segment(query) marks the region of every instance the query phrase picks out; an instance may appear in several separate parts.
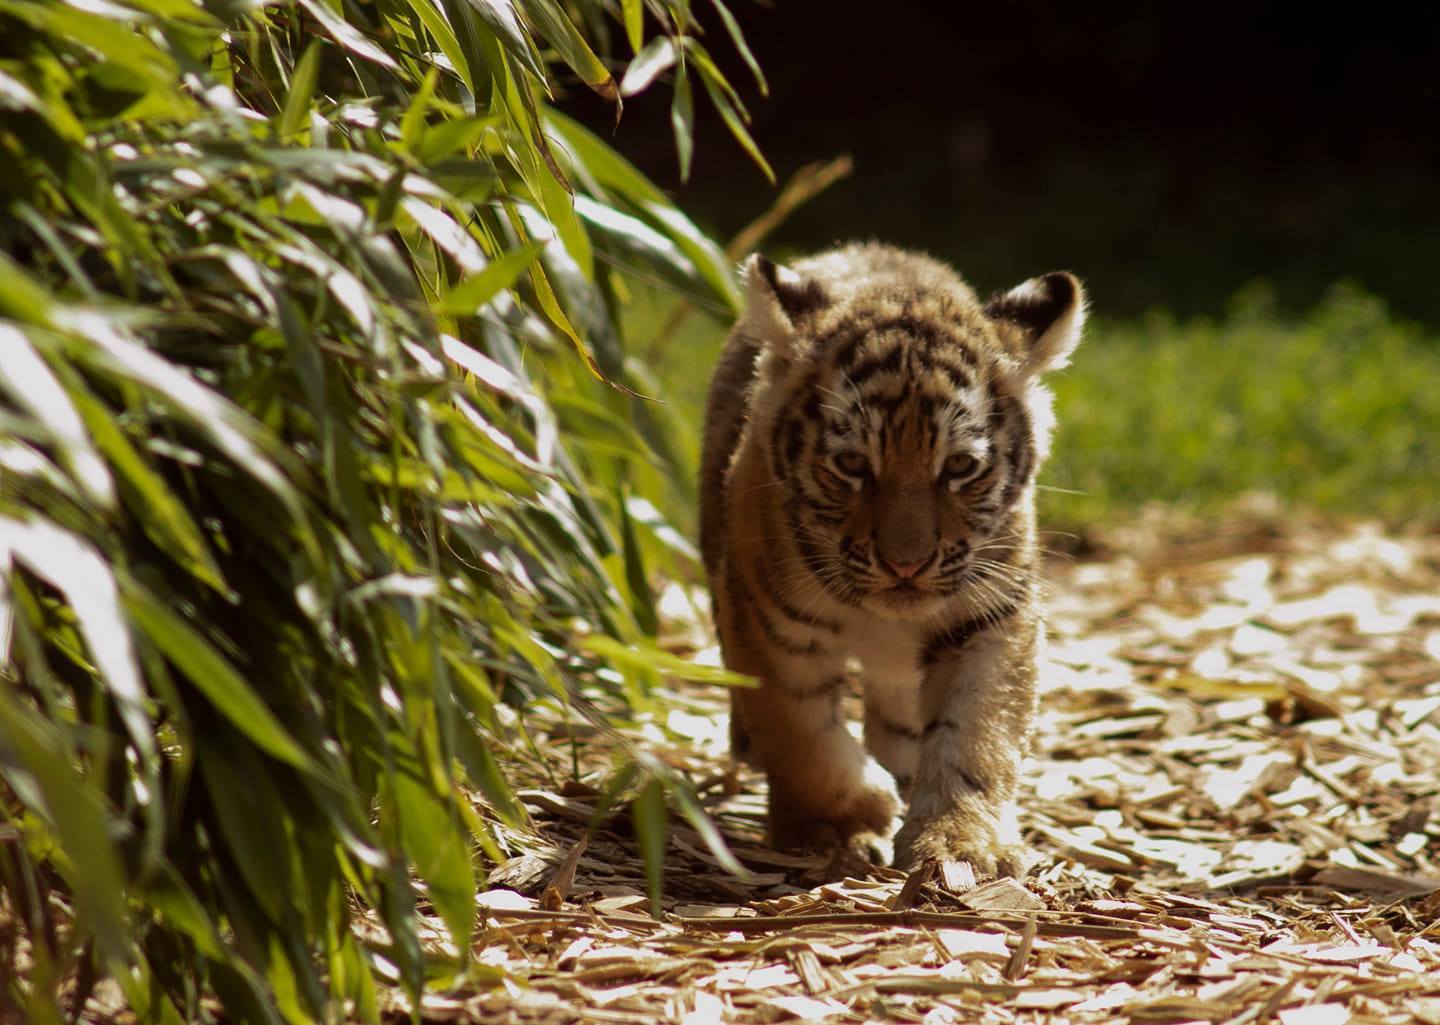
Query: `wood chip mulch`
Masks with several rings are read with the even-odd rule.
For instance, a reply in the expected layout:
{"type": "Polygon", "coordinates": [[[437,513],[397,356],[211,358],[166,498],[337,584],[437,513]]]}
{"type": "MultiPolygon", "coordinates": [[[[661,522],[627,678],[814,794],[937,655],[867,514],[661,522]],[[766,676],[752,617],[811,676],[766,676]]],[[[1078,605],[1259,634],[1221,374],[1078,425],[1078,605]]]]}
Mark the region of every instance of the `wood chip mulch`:
{"type": "MultiPolygon", "coordinates": [[[[725,696],[720,688],[678,687],[654,721],[637,725],[628,738],[690,776],[749,879],[725,873],[696,831],[672,814],[661,920],[651,917],[641,862],[623,814],[586,833],[613,752],[602,732],[580,735],[581,782],[522,793],[539,835],[504,835],[515,856],[490,874],[475,956],[487,985],[426,999],[426,1021],[675,1023],[812,1021],[993,1022],[1440,1023],[1440,629],[1440,535],[1390,535],[1373,526],[1243,524],[1186,534],[1144,526],[1105,539],[1104,553],[1052,565],[1051,662],[1021,804],[1036,863],[1026,878],[978,884],[963,863],[915,878],[847,856],[805,856],[766,848],[763,777],[731,767],[726,751],[725,696]]],[[[715,658],[673,591],[674,647],[715,658]]],[[[570,756],[575,728],[526,722],[534,736],[570,756]]]]}

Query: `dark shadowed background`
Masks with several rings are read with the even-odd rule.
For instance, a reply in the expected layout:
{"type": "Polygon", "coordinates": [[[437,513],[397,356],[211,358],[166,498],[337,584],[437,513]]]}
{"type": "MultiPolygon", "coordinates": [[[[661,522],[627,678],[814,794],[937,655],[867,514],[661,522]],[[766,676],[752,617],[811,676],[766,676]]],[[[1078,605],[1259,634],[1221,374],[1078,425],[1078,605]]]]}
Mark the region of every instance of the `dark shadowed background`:
{"type": "MultiPolygon", "coordinates": [[[[984,291],[1058,265],[1081,271],[1105,313],[1128,316],[1160,305],[1180,314],[1214,311],[1240,287],[1264,278],[1287,310],[1307,309],[1338,279],[1352,280],[1408,317],[1439,320],[1440,209],[1436,39],[1417,12],[1371,7],[1327,14],[1316,6],[1227,11],[1210,5],[1133,3],[1040,5],[907,3],[872,6],[787,2],[769,8],[741,0],[733,7],[772,86],[769,100],[759,97],[732,51],[711,30],[712,46],[752,109],[754,135],[782,179],[806,162],[847,152],[855,156],[855,174],[795,215],[770,246],[810,248],[841,238],[872,236],[930,250],[951,260],[984,291]]],[[[679,195],[726,238],[770,203],[770,186],[726,136],[711,107],[697,98],[697,172],[679,195]]],[[[665,90],[654,90],[628,103],[616,143],[662,185],[680,188],[665,90]]],[[[592,124],[608,129],[613,112],[584,103],[592,124]]]]}

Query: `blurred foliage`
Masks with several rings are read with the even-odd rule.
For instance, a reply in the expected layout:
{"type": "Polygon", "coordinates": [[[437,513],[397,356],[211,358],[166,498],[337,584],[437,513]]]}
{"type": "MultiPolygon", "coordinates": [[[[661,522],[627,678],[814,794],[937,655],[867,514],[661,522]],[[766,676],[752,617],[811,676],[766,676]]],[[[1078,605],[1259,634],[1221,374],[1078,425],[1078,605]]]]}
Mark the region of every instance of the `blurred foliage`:
{"type": "Polygon", "coordinates": [[[1051,526],[1078,526],[1126,515],[1149,503],[1163,503],[1194,514],[1215,515],[1234,499],[1252,493],[1273,496],[1288,505],[1347,515],[1379,516],[1398,522],[1434,521],[1440,504],[1440,403],[1440,350],[1433,333],[1392,316],[1382,301],[1344,283],[1299,317],[1278,313],[1270,289],[1257,285],[1235,296],[1221,319],[1177,319],[1165,313],[1125,322],[1103,320],[1094,328],[1072,366],[1054,378],[1060,424],[1054,454],[1044,480],[1057,489],[1042,496],[1042,516],[1051,526]]]}
{"type": "MultiPolygon", "coordinates": [[[[561,87],[583,85],[619,103],[608,52],[629,47],[624,92],[642,89],[665,60],[712,98],[742,146],[753,151],[738,96],[700,45],[686,0],[308,0],[260,4],[229,0],[0,1],[0,847],[0,1020],[60,1022],[108,975],[142,1022],[212,1019],[275,1022],[377,1020],[377,987],[489,979],[469,958],[479,851],[492,860],[525,817],[509,781],[541,757],[510,705],[645,710],[651,685],[679,662],[657,651],[650,578],[693,573],[692,552],[663,516],[678,490],[668,409],[635,396],[656,386],[627,359],[620,306],[642,282],[727,317],[739,301],[725,254],[607,144],[551,108],[561,87]],[[449,942],[421,942],[416,908],[422,897],[445,924],[449,942]]],[[[654,852],[670,804],[701,820],[684,782],[646,760],[619,767],[612,792],[633,799],[644,849],[654,852]]],[[[731,12],[713,0],[714,23],[746,54],[731,12]]],[[[685,160],[694,148],[683,108],[674,127],[685,160]]]]}

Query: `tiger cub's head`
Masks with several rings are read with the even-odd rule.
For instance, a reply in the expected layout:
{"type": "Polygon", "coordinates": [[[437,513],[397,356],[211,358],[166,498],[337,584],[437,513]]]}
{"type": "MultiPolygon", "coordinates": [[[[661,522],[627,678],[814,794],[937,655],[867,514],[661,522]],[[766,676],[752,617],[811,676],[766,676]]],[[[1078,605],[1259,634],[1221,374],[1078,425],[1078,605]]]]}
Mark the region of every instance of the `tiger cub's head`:
{"type": "Polygon", "coordinates": [[[760,349],[750,407],[752,425],[783,498],[785,524],[807,568],[835,598],[892,619],[925,616],[963,592],[981,606],[1027,576],[1024,561],[1033,523],[1033,480],[1047,449],[1052,420],[1049,392],[1038,381],[1044,371],[1064,365],[1079,338],[1085,315],[1084,291],[1075,276],[1061,271],[1032,279],[983,303],[950,269],[932,260],[886,247],[867,245],[842,248],[783,268],[758,255],[744,267],[749,306],[739,331],[760,349]]]}

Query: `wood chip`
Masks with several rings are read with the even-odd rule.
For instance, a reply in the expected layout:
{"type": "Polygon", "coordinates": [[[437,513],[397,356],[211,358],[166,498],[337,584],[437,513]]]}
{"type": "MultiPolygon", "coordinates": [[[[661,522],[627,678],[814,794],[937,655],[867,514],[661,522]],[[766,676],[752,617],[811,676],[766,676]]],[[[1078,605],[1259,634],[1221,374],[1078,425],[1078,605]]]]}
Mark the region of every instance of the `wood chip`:
{"type": "Polygon", "coordinates": [[[1279,1011],[1278,1016],[1282,1025],[1343,1025],[1351,1019],[1351,1012],[1342,1004],[1325,1003],[1311,1005],[1279,1011]]]}
{"type": "Polygon", "coordinates": [[[1440,878],[1426,878],[1372,869],[1337,866],[1333,866],[1322,870],[1314,875],[1311,882],[1344,890],[1351,890],[1406,897],[1423,896],[1440,890],[1440,878]]]}
{"type": "Polygon", "coordinates": [[[974,888],[976,884],[976,878],[973,866],[967,861],[946,860],[939,863],[940,882],[943,887],[952,893],[960,894],[974,888]]]}
{"type": "Polygon", "coordinates": [[[959,901],[963,906],[979,911],[1024,911],[1045,909],[1045,903],[1012,878],[1001,878],[971,889],[960,896],[959,901]]]}
{"type": "Polygon", "coordinates": [[[1009,963],[1010,953],[1004,935],[998,933],[951,929],[938,929],[935,934],[950,960],[988,959],[996,963],[1009,963]]]}

